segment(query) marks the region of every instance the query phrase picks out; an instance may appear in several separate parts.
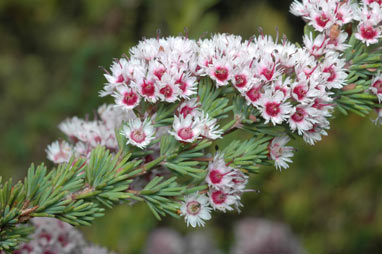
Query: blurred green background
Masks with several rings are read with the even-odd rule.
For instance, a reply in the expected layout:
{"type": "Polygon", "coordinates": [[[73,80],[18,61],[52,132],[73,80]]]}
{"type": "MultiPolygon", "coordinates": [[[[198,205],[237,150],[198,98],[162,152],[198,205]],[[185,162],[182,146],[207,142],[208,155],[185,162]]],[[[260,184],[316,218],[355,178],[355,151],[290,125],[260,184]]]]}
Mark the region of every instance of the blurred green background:
{"type": "MultiPolygon", "coordinates": [[[[120,0],[116,1],[98,0],[1,0],[0,8],[0,176],[20,179],[31,162],[39,163],[45,161],[45,146],[61,135],[55,126],[68,116],[92,114],[95,108],[109,99],[98,98],[98,92],[104,84],[103,73],[99,66],[109,67],[114,57],[118,57],[125,53],[143,37],[154,37],[159,29],[163,36],[181,34],[186,26],[190,38],[198,38],[206,32],[225,32],[239,34],[246,38],[256,33],[260,26],[266,33],[276,35],[275,27],[292,41],[301,42],[303,22],[287,12],[291,1],[275,0],[271,1],[189,0],[178,1],[162,0],[120,0]]],[[[260,174],[253,177],[249,186],[260,190],[261,194],[249,193],[244,195],[244,208],[242,214],[214,214],[214,219],[207,225],[214,234],[221,249],[229,249],[230,243],[224,235],[230,236],[233,222],[245,216],[257,216],[287,223],[300,240],[307,253],[382,253],[382,130],[371,123],[370,119],[363,119],[355,116],[345,117],[337,114],[328,136],[314,147],[295,141],[298,150],[290,169],[280,172],[272,168],[264,168],[260,174]]],[[[171,225],[182,233],[188,230],[183,222],[167,218],[161,222],[156,221],[144,205],[137,205],[133,208],[126,205],[118,207],[96,222],[93,227],[82,229],[89,240],[123,253],[139,253],[150,230],[159,225],[171,225]]]]}

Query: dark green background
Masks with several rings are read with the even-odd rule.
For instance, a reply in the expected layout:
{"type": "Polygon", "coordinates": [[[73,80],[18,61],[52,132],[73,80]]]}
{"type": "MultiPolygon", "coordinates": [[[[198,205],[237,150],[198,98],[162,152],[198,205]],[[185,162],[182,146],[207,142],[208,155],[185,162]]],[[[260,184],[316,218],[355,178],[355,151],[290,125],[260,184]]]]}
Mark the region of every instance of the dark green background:
{"type": "MultiPolygon", "coordinates": [[[[1,0],[0,5],[0,174],[6,178],[12,176],[17,179],[24,176],[27,168],[31,162],[39,163],[45,161],[45,146],[58,137],[62,137],[56,127],[59,122],[72,115],[92,116],[95,107],[109,100],[96,96],[104,83],[103,72],[97,66],[109,67],[113,57],[118,57],[125,53],[143,37],[155,37],[158,29],[163,36],[181,34],[186,26],[190,38],[198,38],[206,32],[227,32],[241,35],[246,38],[256,33],[260,25],[266,33],[275,34],[275,27],[293,41],[301,41],[303,22],[287,12],[291,1],[272,1],[186,0],[182,1],[128,0],[111,1],[101,0],[18,0],[1,0]]],[[[292,167],[280,173],[273,168],[264,168],[260,174],[253,177],[249,186],[260,190],[261,194],[248,193],[244,195],[244,210],[242,214],[214,214],[214,220],[206,225],[213,231],[220,248],[228,250],[231,242],[223,239],[223,234],[230,234],[234,221],[245,216],[259,216],[289,224],[304,246],[308,253],[382,253],[382,130],[372,124],[369,118],[336,115],[328,137],[313,147],[299,141],[295,143],[298,149],[292,167]]],[[[83,229],[88,239],[123,253],[136,253],[140,251],[150,230],[158,225],[171,225],[181,232],[188,230],[183,222],[168,218],[158,223],[143,204],[135,207],[122,206],[108,212],[107,216],[98,220],[93,227],[83,229]]]]}

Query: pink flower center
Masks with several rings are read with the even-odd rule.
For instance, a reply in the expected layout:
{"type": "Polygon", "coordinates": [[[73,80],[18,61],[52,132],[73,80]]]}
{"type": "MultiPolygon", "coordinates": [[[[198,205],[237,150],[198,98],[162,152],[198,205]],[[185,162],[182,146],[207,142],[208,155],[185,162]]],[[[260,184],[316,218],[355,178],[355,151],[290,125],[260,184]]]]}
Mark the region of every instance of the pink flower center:
{"type": "Polygon", "coordinates": [[[377,93],[380,94],[382,94],[382,80],[377,80],[372,86],[377,89],[377,93]]]}
{"type": "Polygon", "coordinates": [[[267,102],[265,106],[266,108],[266,113],[272,117],[273,117],[277,116],[280,112],[280,103],[272,102],[268,102],[268,104],[267,102]]]}
{"type": "Polygon", "coordinates": [[[236,86],[240,88],[241,88],[245,87],[247,83],[247,79],[245,75],[241,74],[237,74],[239,75],[235,75],[236,86]]]}
{"type": "Polygon", "coordinates": [[[261,72],[260,74],[262,75],[269,81],[271,80],[274,74],[275,65],[272,69],[264,68],[261,72]]]}
{"type": "Polygon", "coordinates": [[[228,69],[225,67],[217,67],[215,70],[214,74],[216,78],[220,81],[224,81],[227,80],[228,76],[228,69]]]}
{"type": "Polygon", "coordinates": [[[296,108],[296,112],[291,116],[292,120],[296,122],[302,122],[304,118],[306,113],[305,113],[304,109],[300,108],[296,108]]]}
{"type": "Polygon", "coordinates": [[[319,128],[317,124],[314,124],[312,128],[309,130],[308,129],[308,133],[314,134],[313,133],[319,132],[320,129],[319,128]]]}
{"type": "Polygon", "coordinates": [[[251,88],[249,91],[248,90],[246,94],[249,99],[253,102],[255,102],[261,97],[260,88],[261,87],[255,87],[251,88]]]}
{"type": "Polygon", "coordinates": [[[142,94],[148,96],[153,96],[155,92],[155,87],[153,83],[154,82],[148,82],[144,81],[144,83],[142,85],[142,94]]]}
{"type": "Polygon", "coordinates": [[[329,20],[328,16],[324,13],[323,13],[319,16],[318,16],[315,18],[316,22],[319,26],[324,28],[328,22],[329,20]]]}
{"type": "Polygon", "coordinates": [[[361,25],[360,29],[361,35],[364,38],[369,40],[374,39],[377,35],[377,30],[372,27],[371,25],[365,26],[366,25],[361,25]]]}
{"type": "Polygon", "coordinates": [[[58,242],[60,242],[60,243],[64,248],[69,242],[69,240],[67,236],[62,234],[58,236],[58,242]]]}
{"type": "Polygon", "coordinates": [[[100,136],[96,136],[95,135],[94,140],[97,144],[100,144],[102,140],[100,136]]]}
{"type": "Polygon", "coordinates": [[[154,71],[154,74],[160,81],[162,77],[165,72],[165,69],[164,68],[160,68],[154,71]]]}
{"type": "Polygon", "coordinates": [[[193,107],[185,106],[181,108],[180,113],[181,114],[185,117],[191,113],[192,113],[192,112],[195,108],[193,107]]]}
{"type": "Polygon", "coordinates": [[[54,155],[54,160],[57,161],[61,159],[65,160],[69,160],[70,153],[69,155],[69,153],[65,153],[65,150],[64,152],[62,148],[58,153],[54,155]]]}
{"type": "Polygon", "coordinates": [[[328,67],[323,70],[324,73],[329,73],[330,75],[327,80],[329,82],[333,82],[335,79],[337,75],[332,65],[328,67]]]}
{"type": "Polygon", "coordinates": [[[166,98],[170,98],[173,94],[173,90],[171,86],[170,85],[166,85],[166,86],[160,89],[160,93],[164,95],[166,98]]]}
{"type": "Polygon", "coordinates": [[[217,191],[212,192],[211,197],[214,203],[217,204],[223,204],[226,200],[227,194],[219,190],[217,191]]]}
{"type": "Polygon", "coordinates": [[[293,89],[293,93],[297,95],[298,100],[303,100],[301,99],[305,98],[306,94],[307,94],[307,90],[304,89],[303,85],[299,85],[297,86],[293,89]]]}
{"type": "Polygon", "coordinates": [[[120,74],[117,79],[116,83],[123,83],[124,82],[124,78],[122,74],[120,74]]]}
{"type": "Polygon", "coordinates": [[[272,156],[276,159],[281,157],[283,153],[283,147],[276,143],[276,144],[273,145],[271,149],[271,152],[272,156]]]}
{"type": "Polygon", "coordinates": [[[129,106],[135,105],[138,100],[138,98],[137,94],[132,91],[130,92],[126,92],[124,95],[123,99],[123,103],[129,106]]]}
{"type": "Polygon", "coordinates": [[[42,232],[39,236],[39,242],[43,244],[44,245],[48,244],[51,240],[52,236],[48,233],[46,232],[42,232]]]}
{"type": "Polygon", "coordinates": [[[187,206],[187,213],[192,215],[196,215],[199,214],[199,213],[201,209],[201,204],[197,201],[193,200],[195,201],[188,202],[186,208],[187,206]]]}
{"type": "Polygon", "coordinates": [[[190,127],[185,127],[178,130],[178,135],[181,139],[186,140],[192,139],[194,135],[193,134],[192,128],[190,127]]]}
{"type": "Polygon", "coordinates": [[[343,16],[343,14],[339,12],[337,12],[336,16],[337,20],[344,21],[343,16]]]}
{"type": "Polygon", "coordinates": [[[188,85],[186,85],[188,84],[180,79],[176,81],[175,84],[178,84],[180,89],[181,89],[183,93],[185,93],[188,85]]]}
{"type": "Polygon", "coordinates": [[[209,177],[211,181],[213,184],[217,184],[220,183],[223,178],[225,174],[220,173],[220,171],[216,170],[212,170],[209,175],[209,177]]]}
{"type": "Polygon", "coordinates": [[[139,130],[135,130],[131,132],[130,137],[133,140],[137,143],[142,143],[146,138],[146,136],[144,132],[142,131],[144,130],[137,129],[139,130]]]}

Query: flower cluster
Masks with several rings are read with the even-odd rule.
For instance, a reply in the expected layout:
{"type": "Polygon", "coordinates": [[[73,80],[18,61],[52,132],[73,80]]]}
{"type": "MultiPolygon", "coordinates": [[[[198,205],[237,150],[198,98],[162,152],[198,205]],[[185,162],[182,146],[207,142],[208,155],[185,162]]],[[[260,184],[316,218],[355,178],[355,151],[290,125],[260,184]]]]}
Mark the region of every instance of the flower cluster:
{"type": "Polygon", "coordinates": [[[111,95],[115,97],[115,103],[125,109],[132,109],[136,107],[142,99],[149,102],[154,103],[158,101],[174,102],[183,98],[187,98],[196,93],[196,79],[190,71],[193,67],[189,65],[196,62],[196,42],[183,37],[170,37],[166,39],[149,39],[141,41],[138,45],[130,50],[131,55],[130,59],[120,59],[113,63],[111,67],[111,73],[104,74],[108,82],[100,93],[101,96],[111,95]]]}
{"type": "Polygon", "coordinates": [[[45,253],[56,254],[75,253],[82,254],[81,249],[85,247],[86,243],[79,231],[75,230],[73,227],[66,223],[60,221],[56,219],[48,218],[34,218],[31,223],[36,227],[35,231],[31,237],[31,241],[22,245],[13,253],[18,254],[36,254],[45,253]]]}
{"type": "Polygon", "coordinates": [[[62,140],[54,142],[48,146],[46,150],[48,159],[58,164],[68,162],[73,154],[77,158],[87,158],[92,150],[98,145],[101,145],[106,147],[113,152],[117,151],[118,147],[116,136],[116,131],[121,127],[123,122],[134,119],[137,119],[133,111],[125,111],[111,105],[101,105],[97,111],[98,115],[96,120],[91,121],[82,119],[75,117],[66,120],[59,124],[59,128],[69,139],[70,143],[62,140]]]}
{"type": "Polygon", "coordinates": [[[240,200],[240,196],[243,192],[249,178],[239,169],[230,167],[224,160],[224,154],[217,153],[208,166],[208,172],[205,180],[209,187],[207,193],[208,197],[204,194],[195,193],[186,197],[181,207],[181,213],[185,218],[187,225],[191,225],[192,227],[204,225],[204,220],[208,220],[211,218],[210,213],[211,209],[218,210],[224,212],[233,210],[234,208],[240,212],[239,208],[241,205],[240,200]]]}
{"type": "MultiPolygon", "coordinates": [[[[186,184],[198,191],[185,197],[178,211],[192,227],[204,225],[211,217],[211,210],[228,211],[239,210],[241,195],[245,190],[249,172],[256,172],[258,166],[271,160],[277,169],[287,168],[295,149],[287,144],[292,136],[301,136],[305,142],[312,145],[326,135],[329,128],[329,120],[336,105],[344,111],[366,112],[382,102],[382,75],[378,72],[380,55],[376,54],[368,57],[368,46],[379,42],[382,35],[382,1],[364,0],[361,5],[352,1],[304,0],[292,2],[291,13],[301,17],[308,23],[302,46],[292,44],[285,39],[274,39],[263,34],[244,41],[240,36],[225,34],[216,34],[208,38],[193,40],[183,36],[162,38],[145,39],[130,50],[130,54],[114,61],[105,75],[107,81],[99,96],[113,96],[114,104],[100,107],[96,119],[92,121],[76,118],[68,119],[58,126],[71,142],[57,141],[47,147],[48,158],[56,163],[68,162],[72,156],[86,158],[97,145],[103,145],[113,153],[121,150],[140,167],[130,174],[132,180],[127,190],[132,196],[151,192],[155,185],[164,180],[159,186],[171,185],[165,195],[174,195],[171,200],[160,196],[161,192],[155,194],[157,199],[150,197],[147,201],[165,200],[170,203],[167,208],[160,206],[157,211],[151,206],[155,214],[174,214],[185,192],[175,195],[177,187],[172,187],[172,173],[194,178],[186,184]],[[250,142],[238,143],[211,158],[205,155],[208,147],[220,144],[215,141],[236,130],[249,134],[254,134],[250,142]],[[354,54],[352,47],[358,48],[354,54]],[[358,73],[358,68],[366,71],[358,73]],[[206,185],[197,187],[202,182],[206,185]],[[373,79],[365,81],[373,75],[373,79]]],[[[374,122],[382,124],[382,109],[377,109],[378,117],[374,122]]]]}
{"type": "MultiPolygon", "coordinates": [[[[245,41],[239,36],[219,34],[209,39],[191,40],[184,37],[174,37],[144,40],[131,50],[130,59],[121,58],[111,66],[111,73],[105,74],[108,81],[101,93],[102,96],[111,95],[115,97],[116,108],[129,111],[135,109],[144,101],[151,104],[160,101],[171,103],[181,100],[177,109],[174,113],[173,128],[169,133],[179,141],[189,143],[201,138],[216,139],[221,137],[222,133],[218,128],[217,119],[212,118],[202,110],[196,94],[196,85],[203,76],[207,76],[214,81],[217,87],[232,85],[246,99],[247,103],[259,111],[265,124],[279,125],[287,123],[291,131],[303,136],[305,141],[312,144],[321,139],[321,135],[326,135],[332,110],[332,89],[342,88],[346,77],[344,69],[345,62],[336,51],[341,49],[345,46],[330,47],[327,39],[305,37],[306,48],[299,48],[285,40],[278,44],[269,37],[264,35],[245,41]]],[[[128,143],[144,149],[154,138],[155,130],[147,116],[143,122],[138,119],[130,121],[122,132],[128,139],[128,143]]]]}
{"type": "Polygon", "coordinates": [[[295,0],[291,6],[291,13],[297,16],[302,16],[303,19],[317,31],[323,34],[323,40],[328,40],[328,44],[335,48],[342,48],[347,35],[344,31],[346,24],[351,23],[358,22],[357,31],[355,35],[358,40],[360,40],[367,45],[378,43],[379,38],[382,36],[381,24],[382,20],[382,2],[378,0],[364,0],[359,4],[352,2],[354,1],[326,0],[303,0],[302,2],[295,0]]]}
{"type": "MultiPolygon", "coordinates": [[[[359,4],[352,1],[343,1],[337,0],[333,1],[325,0],[314,0],[316,1],[304,0],[301,2],[296,0],[292,4],[290,10],[293,15],[300,16],[319,33],[315,38],[312,38],[312,34],[304,36],[304,43],[306,47],[313,56],[318,57],[334,50],[342,52],[349,46],[345,42],[350,32],[353,25],[355,38],[368,46],[372,44],[376,44],[381,41],[382,35],[382,1],[378,0],[362,0],[359,4]],[[348,24],[352,24],[352,26],[345,26],[348,24]]],[[[370,92],[378,97],[379,104],[382,100],[382,76],[379,74],[373,78],[370,88],[370,92]]],[[[338,62],[335,64],[328,58],[328,68],[343,68],[344,63],[338,62]]],[[[379,124],[379,117],[374,121],[379,124]]],[[[340,74],[346,77],[345,73],[340,74]]],[[[332,74],[333,70],[328,70],[332,74]]]]}
{"type": "Polygon", "coordinates": [[[217,120],[208,116],[200,107],[200,103],[198,103],[196,98],[183,102],[178,108],[177,111],[178,116],[174,115],[173,130],[169,132],[178,140],[184,142],[192,142],[199,138],[206,138],[214,140],[220,138],[221,138],[222,132],[218,129],[217,120]]]}

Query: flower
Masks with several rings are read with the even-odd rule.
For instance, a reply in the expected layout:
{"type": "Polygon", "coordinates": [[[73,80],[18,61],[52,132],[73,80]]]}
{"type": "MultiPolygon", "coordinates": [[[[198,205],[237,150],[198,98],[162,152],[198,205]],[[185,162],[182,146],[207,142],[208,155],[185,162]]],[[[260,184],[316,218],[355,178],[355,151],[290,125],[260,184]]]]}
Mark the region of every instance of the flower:
{"type": "Polygon", "coordinates": [[[338,53],[334,52],[331,52],[326,55],[324,60],[320,67],[321,68],[323,73],[327,76],[326,80],[325,85],[328,89],[334,88],[338,89],[342,88],[345,83],[345,82],[347,75],[344,70],[345,62],[344,60],[340,58],[338,53]]]}
{"type": "Polygon", "coordinates": [[[104,96],[111,95],[114,91],[118,87],[123,84],[127,84],[130,82],[130,78],[128,77],[128,73],[126,69],[129,64],[127,60],[128,59],[122,58],[113,62],[110,69],[111,69],[111,73],[108,72],[104,75],[108,82],[104,88],[105,89],[100,92],[100,96],[104,96]]]}
{"type": "Polygon", "coordinates": [[[295,131],[297,128],[299,136],[300,135],[302,135],[304,131],[311,129],[316,121],[314,117],[317,113],[317,109],[312,107],[306,106],[297,106],[294,110],[294,112],[290,117],[288,121],[290,126],[291,130],[295,131]]]}
{"type": "Polygon", "coordinates": [[[381,32],[379,28],[375,27],[370,23],[372,22],[365,21],[367,22],[362,22],[358,25],[357,30],[357,34],[356,32],[355,37],[363,42],[368,46],[371,44],[375,44],[378,43],[379,38],[381,38],[382,37],[381,32]]]}
{"type": "Polygon", "coordinates": [[[76,142],[77,142],[79,138],[78,137],[80,133],[79,132],[82,128],[85,122],[77,117],[72,117],[74,118],[64,120],[64,121],[59,124],[58,127],[71,141],[76,142]]]}
{"type": "Polygon", "coordinates": [[[314,145],[314,143],[321,140],[323,135],[326,136],[327,134],[326,129],[329,129],[329,123],[326,119],[325,121],[323,121],[313,125],[313,127],[307,131],[306,130],[303,134],[303,137],[304,141],[311,145],[314,145]]]}
{"type": "Polygon", "coordinates": [[[159,88],[158,86],[159,93],[158,95],[161,100],[164,101],[171,103],[174,102],[179,99],[179,95],[183,92],[182,91],[178,85],[176,85],[174,78],[169,75],[170,74],[165,73],[162,77],[161,81],[157,82],[159,83],[159,88]]]}
{"type": "Polygon", "coordinates": [[[134,108],[138,105],[139,105],[141,96],[139,95],[135,89],[130,87],[124,86],[119,86],[113,94],[113,96],[115,100],[116,105],[123,109],[128,110],[130,110],[134,108]]]}
{"type": "Polygon", "coordinates": [[[173,130],[175,131],[170,131],[169,133],[174,136],[177,140],[190,143],[196,140],[200,136],[201,132],[201,127],[199,118],[198,117],[194,117],[190,114],[185,117],[184,118],[181,114],[179,117],[175,116],[174,115],[173,130]]]}
{"type": "Polygon", "coordinates": [[[293,156],[293,147],[288,146],[284,146],[291,140],[288,136],[279,136],[281,137],[277,137],[272,140],[269,146],[269,154],[271,159],[274,160],[276,168],[279,169],[283,168],[287,168],[289,167],[287,163],[287,162],[291,163],[292,162],[290,158],[293,156]]]}
{"type": "Polygon", "coordinates": [[[284,95],[282,91],[277,91],[272,95],[270,91],[267,91],[262,99],[261,108],[262,117],[265,119],[265,123],[267,123],[271,121],[273,125],[279,124],[281,123],[286,119],[287,119],[292,111],[292,107],[290,103],[289,102],[285,102],[286,97],[284,95]]]}
{"type": "Polygon", "coordinates": [[[181,116],[182,115],[184,118],[186,117],[190,114],[191,115],[194,117],[201,114],[199,108],[201,105],[198,101],[197,97],[192,99],[186,101],[179,105],[178,110],[177,110],[181,116]]]}
{"type": "Polygon", "coordinates": [[[187,224],[187,226],[191,225],[193,227],[200,226],[204,226],[205,224],[204,220],[208,220],[211,219],[211,213],[210,215],[211,207],[209,207],[209,201],[208,199],[205,195],[197,193],[192,194],[185,197],[180,208],[181,214],[181,215],[185,217],[185,220],[187,224]]]}
{"type": "Polygon", "coordinates": [[[240,196],[239,195],[235,193],[231,193],[227,190],[223,189],[217,189],[211,188],[209,192],[210,203],[214,210],[219,210],[224,212],[233,210],[232,206],[236,207],[237,208],[241,205],[240,200],[240,196]]]}
{"type": "Polygon", "coordinates": [[[56,141],[51,144],[47,146],[46,150],[47,156],[48,159],[57,164],[69,162],[70,159],[73,153],[73,150],[71,146],[65,141],[56,141]]]}
{"type": "Polygon", "coordinates": [[[212,162],[209,163],[208,168],[208,173],[206,179],[206,181],[210,187],[212,187],[216,189],[221,189],[233,187],[234,183],[231,181],[233,180],[232,176],[234,173],[233,168],[228,166],[225,162],[224,159],[224,155],[219,153],[217,153],[214,158],[212,162]]]}
{"type": "Polygon", "coordinates": [[[14,253],[17,254],[23,254],[27,253],[34,254],[41,253],[64,254],[75,253],[85,247],[86,243],[82,235],[74,228],[70,225],[66,223],[53,218],[33,218],[31,221],[35,227],[35,231],[30,237],[30,241],[21,245],[14,253]]]}
{"type": "Polygon", "coordinates": [[[309,35],[304,35],[303,40],[305,46],[309,52],[311,54],[316,57],[322,56],[327,50],[326,48],[329,37],[328,39],[324,34],[320,34],[313,39],[313,36],[311,32],[309,35]]]}
{"type": "Polygon", "coordinates": [[[123,135],[127,138],[127,144],[130,144],[138,147],[142,149],[144,149],[155,137],[155,129],[152,125],[150,119],[146,119],[142,123],[140,119],[136,119],[134,120],[130,120],[128,124],[124,126],[124,127],[121,133],[123,135]]]}
{"type": "Polygon", "coordinates": [[[208,114],[202,114],[199,121],[200,121],[201,135],[204,137],[214,140],[222,137],[223,132],[217,128],[219,128],[219,126],[217,124],[217,119],[211,118],[210,118],[208,114]]]}

